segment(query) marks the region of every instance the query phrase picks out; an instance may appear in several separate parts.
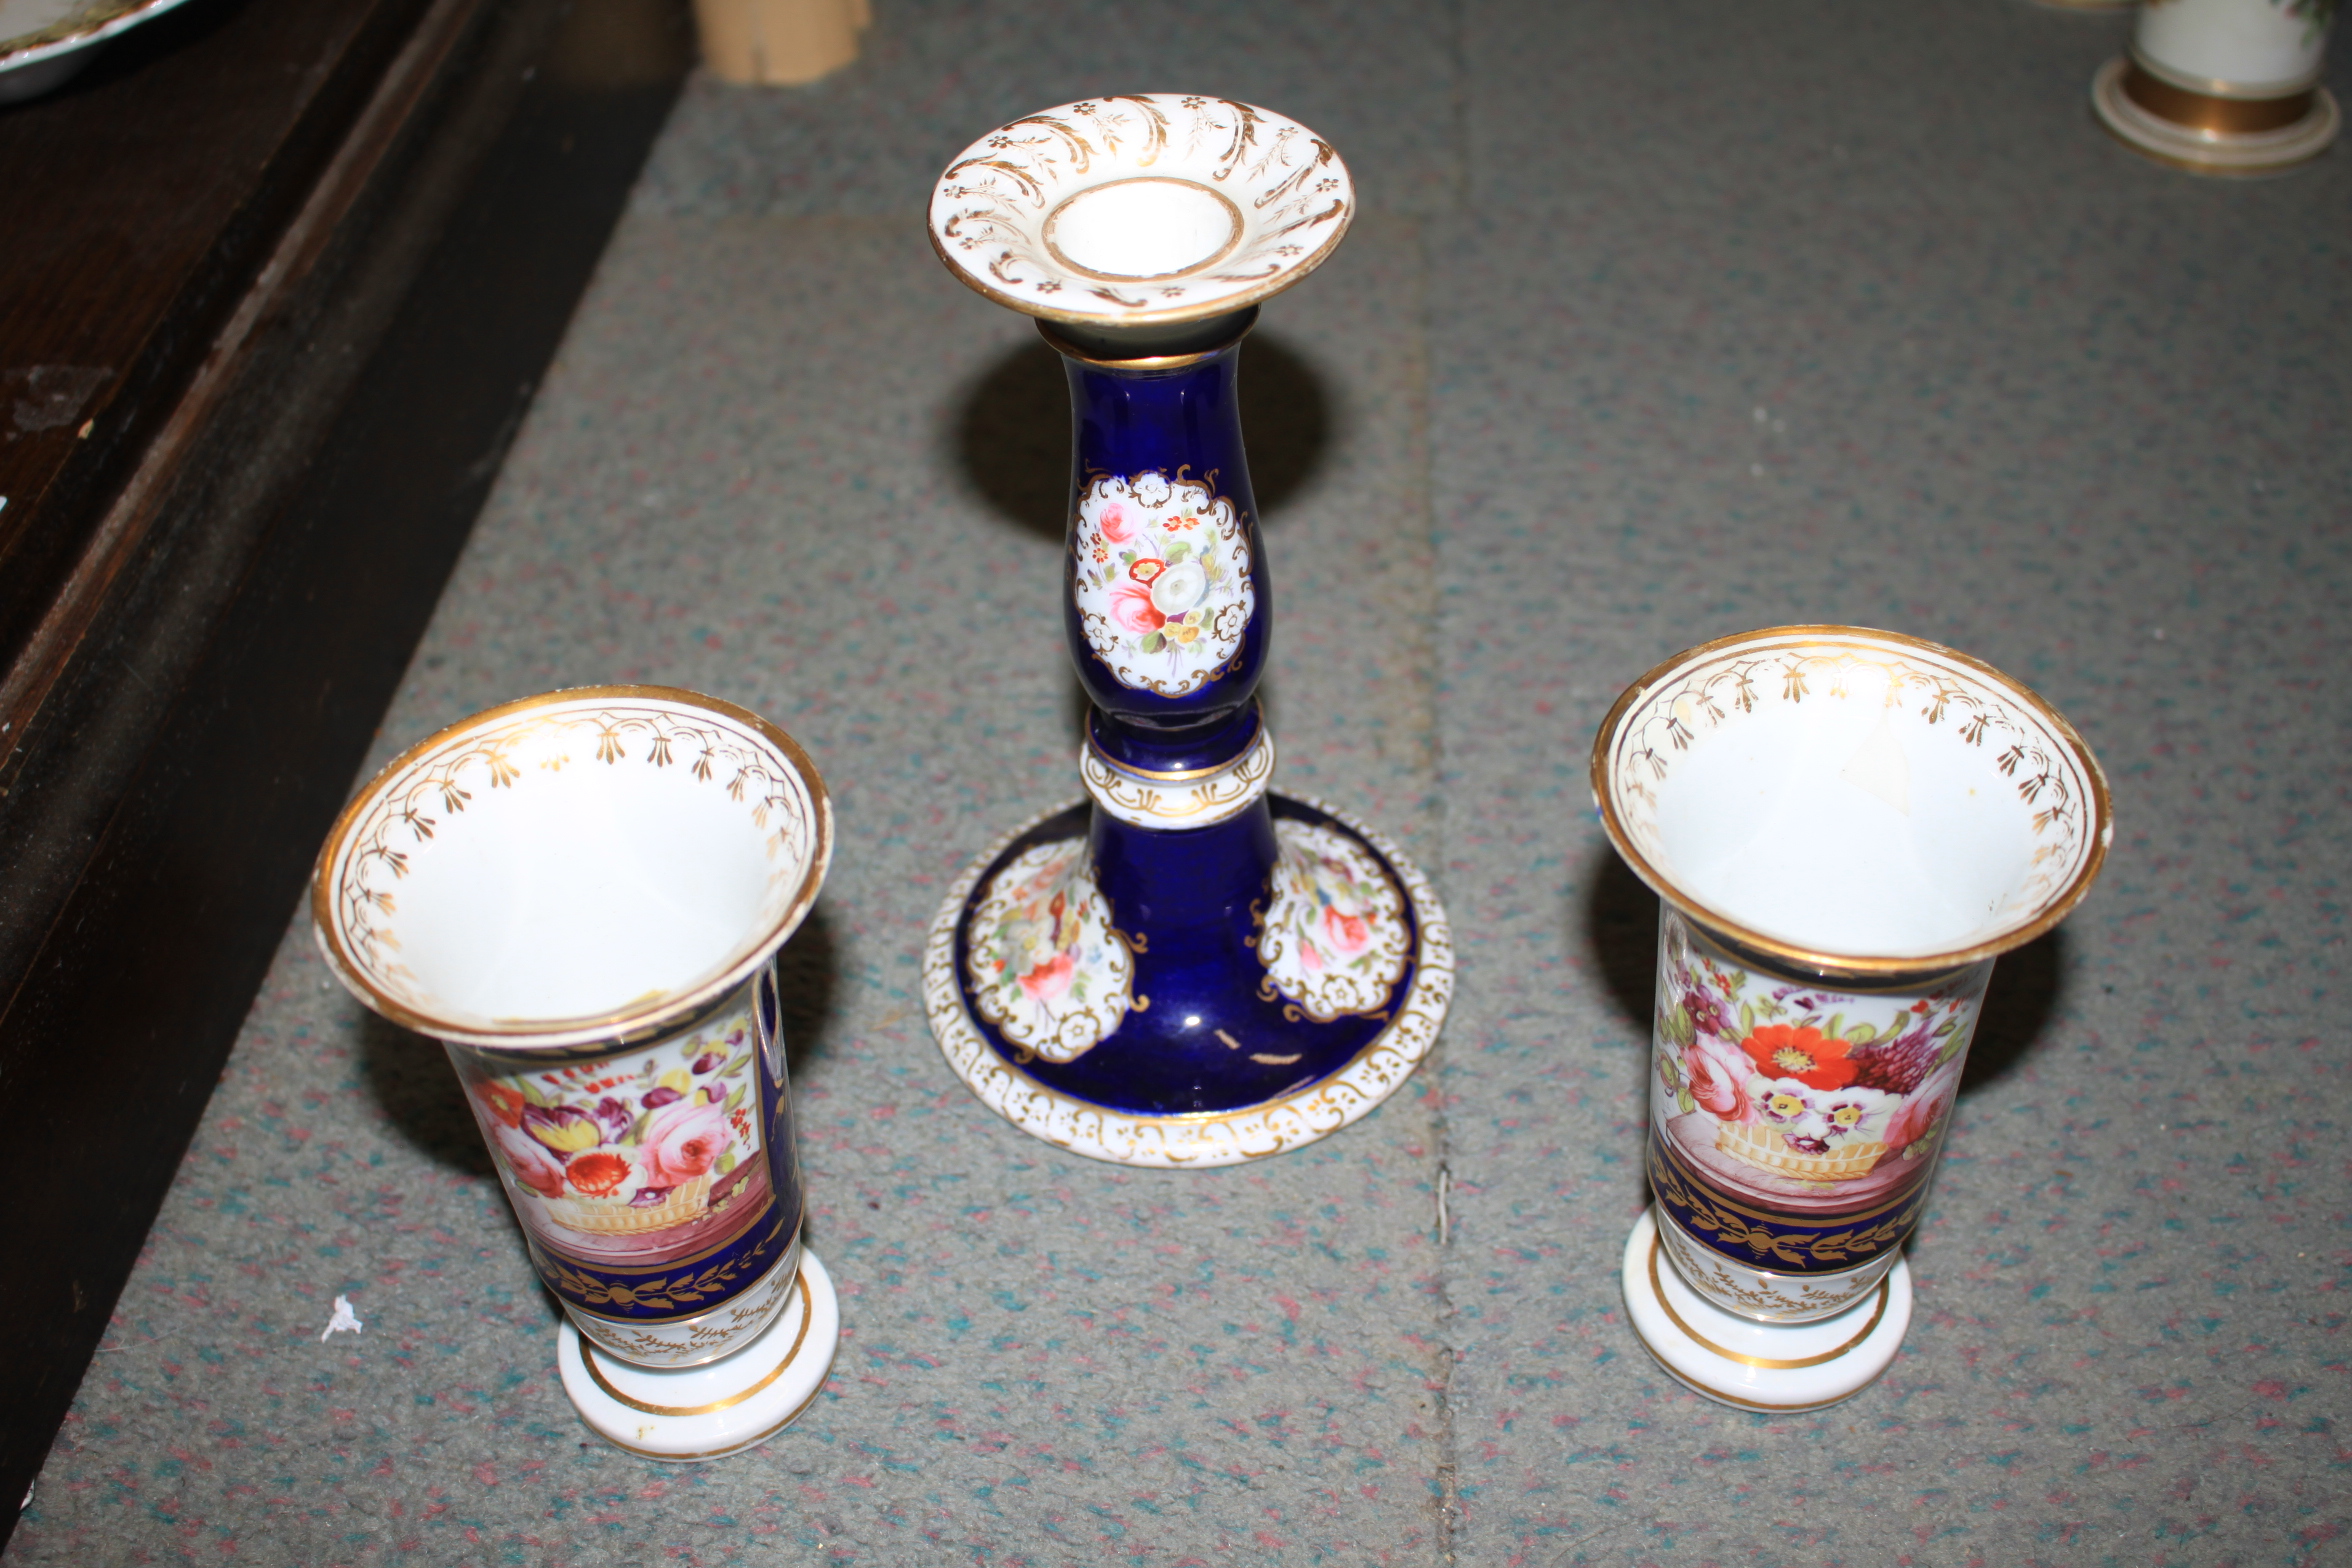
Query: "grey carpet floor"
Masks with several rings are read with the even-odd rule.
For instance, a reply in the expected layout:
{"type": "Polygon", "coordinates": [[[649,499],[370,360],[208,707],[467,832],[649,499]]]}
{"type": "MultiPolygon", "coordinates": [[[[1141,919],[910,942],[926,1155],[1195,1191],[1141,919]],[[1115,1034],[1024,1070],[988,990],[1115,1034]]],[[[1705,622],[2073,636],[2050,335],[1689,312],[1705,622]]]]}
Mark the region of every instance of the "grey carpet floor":
{"type": "Polygon", "coordinates": [[[2352,855],[2352,150],[2274,183],[2205,183],[2133,159],[2091,121],[2086,85],[2130,24],[2002,0],[1117,6],[879,1],[865,59],[813,89],[745,93],[697,79],[665,134],[382,732],[376,761],[480,705],[560,684],[644,679],[707,689],[773,716],[816,754],[841,813],[835,876],[786,961],[815,1243],[842,1287],[845,1335],[827,1392],[797,1427],[752,1456],[672,1471],[606,1449],[577,1426],[552,1370],[553,1321],[439,1052],[363,1014],[323,972],[299,914],[8,1552],[9,1563],[463,1564],[2314,1564],[2352,1560],[2347,1452],[2346,886],[2352,855]],[[1068,1158],[1000,1124],[944,1070],[918,1005],[920,935],[944,884],[1001,828],[1075,794],[1076,699],[1055,614],[1066,419],[1057,369],[1027,327],[946,277],[921,232],[928,180],[958,147],[1012,115],[1092,93],[1188,89],[1258,100],[1315,126],[1351,161],[1366,212],[1332,264],[1271,306],[1243,361],[1245,408],[1280,604],[1269,696],[1286,790],[1328,797],[1396,835],[1440,884],[1463,949],[1443,1045],[1405,1094],[1329,1142],[1246,1170],[1134,1173],[1068,1158]],[[1874,623],[1954,644],[2034,683],[2085,731],[2114,781],[2119,832],[2103,883],[2061,931],[2003,962],[1915,1265],[1919,1313],[1892,1373],[1847,1406],[1792,1420],[1715,1407],[1660,1374],[1626,1327],[1615,1260],[1638,1211],[1653,904],[1606,850],[1584,784],[1592,730],[1621,686],[1677,647],[1796,620],[1874,623]],[[319,1340],[338,1292],[367,1328],[319,1340]]]}

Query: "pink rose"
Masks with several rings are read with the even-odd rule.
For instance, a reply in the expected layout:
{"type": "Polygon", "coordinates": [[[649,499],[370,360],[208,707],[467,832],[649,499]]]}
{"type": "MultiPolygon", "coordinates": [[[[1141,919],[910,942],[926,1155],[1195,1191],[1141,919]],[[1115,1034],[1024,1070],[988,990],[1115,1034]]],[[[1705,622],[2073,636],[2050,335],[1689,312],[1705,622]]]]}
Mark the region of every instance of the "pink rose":
{"type": "Polygon", "coordinates": [[[1891,1152],[1898,1152],[1929,1138],[1947,1109],[1958,1075],[1953,1065],[1947,1065],[1910,1095],[1890,1120],[1883,1139],[1891,1152]]]}
{"type": "Polygon", "coordinates": [[[722,1106],[696,1097],[665,1106],[650,1117],[639,1152],[648,1186],[675,1186],[708,1172],[734,1139],[722,1106]]]}
{"type": "Polygon", "coordinates": [[[1310,973],[1320,972],[1325,966],[1324,960],[1320,952],[1311,940],[1301,939],[1301,958],[1303,967],[1310,973]]]}
{"type": "Polygon", "coordinates": [[[548,1151],[536,1140],[502,1123],[493,1123],[492,1140],[516,1180],[529,1189],[551,1199],[562,1195],[565,1177],[564,1166],[552,1158],[548,1151]]]}
{"type": "Polygon", "coordinates": [[[1109,542],[1115,544],[1123,543],[1135,536],[1136,529],[1120,504],[1114,502],[1105,508],[1098,520],[1103,537],[1109,542]]]}
{"type": "Polygon", "coordinates": [[[1018,978],[1018,984],[1029,997],[1041,1003],[1051,1002],[1069,989],[1074,978],[1075,962],[1070,953],[1062,952],[1018,978]]]}
{"type": "Polygon", "coordinates": [[[1743,1124],[1756,1120],[1756,1113],[1744,1086],[1749,1071],[1744,1060],[1736,1062],[1726,1053],[1712,1048],[1703,1035],[1684,1054],[1685,1080],[1692,1098],[1703,1108],[1720,1120],[1743,1124]]]}
{"type": "Polygon", "coordinates": [[[1336,906],[1326,906],[1322,923],[1326,940],[1337,955],[1343,958],[1355,956],[1368,948],[1371,938],[1369,921],[1360,916],[1342,914],[1336,906]]]}
{"type": "Polygon", "coordinates": [[[1140,635],[1157,630],[1164,624],[1166,617],[1153,605],[1151,587],[1146,583],[1124,579],[1112,588],[1110,612],[1112,619],[1128,632],[1140,635]]]}

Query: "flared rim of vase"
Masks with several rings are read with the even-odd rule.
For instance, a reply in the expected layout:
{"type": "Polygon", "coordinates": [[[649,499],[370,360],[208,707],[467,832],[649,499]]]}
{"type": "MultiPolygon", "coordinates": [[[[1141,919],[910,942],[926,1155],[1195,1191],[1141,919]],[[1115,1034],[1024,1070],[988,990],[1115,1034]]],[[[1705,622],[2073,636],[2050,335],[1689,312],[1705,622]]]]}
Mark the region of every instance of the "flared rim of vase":
{"type": "Polygon", "coordinates": [[[2054,928],[2089,893],[2114,835],[2110,786],[2088,744],[2058,710],[2033,690],[1992,665],[1949,647],[1899,632],[1845,624],[1801,624],[1751,630],[1692,647],[1663,660],[1626,688],[1603,718],[1591,749],[1590,782],[1597,814],[1614,848],[1641,881],[1712,936],[1735,949],[1826,979],[1865,983],[1948,972],[2024,946],[2054,928]],[[1628,817],[1628,778],[1620,748],[1629,724],[1658,689],[1678,676],[1740,650],[1857,641],[1947,664],[1999,690],[2057,743],[2081,781],[2081,843],[2066,874],[2008,918],[1997,921],[1973,940],[1925,951],[1870,952],[1808,943],[1767,932],[1696,895],[1644,849],[1628,817]]]}
{"type": "MultiPolygon", "coordinates": [[[[834,843],[833,813],[825,783],[807,752],[784,730],[750,709],[688,689],[646,684],[608,684],[559,689],[499,704],[443,727],[400,753],[354,794],[325,838],[311,878],[311,910],[317,943],[334,976],[366,1006],[393,1023],[447,1042],[505,1051],[548,1052],[606,1048],[659,1038],[694,1024],[745,986],[807,918],[826,876],[834,843]],[[356,834],[376,816],[400,817],[390,798],[402,785],[439,787],[417,777],[420,765],[475,737],[490,736],[524,716],[570,708],[592,713],[598,703],[717,721],[771,760],[801,796],[806,842],[789,848],[793,860],[773,882],[786,882],[763,898],[759,921],[725,950],[725,957],[676,984],[625,1003],[575,1015],[489,1018],[442,1006],[390,984],[384,965],[365,956],[367,941],[351,918],[366,897],[349,875],[356,834]]],[[[753,807],[754,820],[765,831],[764,807],[753,807]]]]}

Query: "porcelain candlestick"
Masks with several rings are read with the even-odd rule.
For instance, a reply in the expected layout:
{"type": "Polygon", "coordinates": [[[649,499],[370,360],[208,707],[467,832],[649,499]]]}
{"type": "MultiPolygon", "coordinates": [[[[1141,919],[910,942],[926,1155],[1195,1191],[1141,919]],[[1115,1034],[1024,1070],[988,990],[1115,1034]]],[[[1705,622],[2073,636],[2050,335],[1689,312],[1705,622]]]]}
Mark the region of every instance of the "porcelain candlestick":
{"type": "Polygon", "coordinates": [[[951,1067],[991,1107],[1034,1136],[1095,1158],[1146,1167],[1226,1164],[1302,1146],[1364,1115],[1403,1082],[1433,1042],[1451,993],[1452,945],[1434,890],[1393,844],[1337,808],[1269,792],[1277,752],[1255,697],[1274,629],[1271,580],[1241,440],[1237,361],[1260,302],[1302,277],[1335,248],[1354,210],[1347,171],[1332,149],[1300,124],[1247,104],[1198,96],[1136,95],[1069,104],[1007,124],[963,153],[939,179],[930,210],[933,243],[954,274],[990,299],[1033,316],[1066,365],[1075,429],[1062,607],[1069,648],[1091,707],[1077,763],[1089,799],[1020,827],[981,856],[944,903],[925,952],[926,1003],[951,1067]]]}

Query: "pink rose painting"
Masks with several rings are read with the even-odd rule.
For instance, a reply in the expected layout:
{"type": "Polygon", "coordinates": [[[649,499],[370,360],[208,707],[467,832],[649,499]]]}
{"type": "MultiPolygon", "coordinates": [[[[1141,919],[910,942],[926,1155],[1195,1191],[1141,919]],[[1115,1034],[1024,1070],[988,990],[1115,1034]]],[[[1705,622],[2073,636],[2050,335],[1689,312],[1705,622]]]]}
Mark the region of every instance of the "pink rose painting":
{"type": "Polygon", "coordinates": [[[1053,1002],[1070,989],[1077,965],[1071,952],[1062,951],[1019,977],[1018,982],[1023,992],[1033,1000],[1042,1003],[1053,1002]]]}
{"type": "Polygon", "coordinates": [[[1685,1082],[1694,1101],[1719,1120],[1741,1124],[1755,1122],[1758,1114],[1745,1086],[1750,1071],[1745,1058],[1721,1049],[1706,1035],[1701,1035],[1684,1053],[1685,1082]]]}
{"type": "Polygon", "coordinates": [[[671,1187],[708,1173],[735,1137],[721,1105],[698,1096],[665,1106],[650,1117],[639,1152],[649,1186],[671,1187]]]}
{"type": "Polygon", "coordinates": [[[1114,677],[1127,686],[1179,698],[1220,677],[1242,651],[1256,600],[1251,580],[1251,542],[1245,518],[1201,480],[1147,473],[1133,476],[1097,475],[1079,497],[1071,531],[1070,588],[1087,644],[1114,677]]]}
{"type": "Polygon", "coordinates": [[[1884,1137],[1890,1152],[1899,1152],[1930,1137],[1947,1109],[1958,1077],[1957,1064],[1946,1064],[1909,1096],[1889,1121],[1884,1137]]]}
{"type": "Polygon", "coordinates": [[[1165,624],[1166,618],[1153,603],[1152,590],[1149,584],[1131,579],[1117,583],[1110,591],[1110,612],[1112,619],[1126,631],[1137,635],[1157,630],[1165,624]]]}
{"type": "Polygon", "coordinates": [[[1371,929],[1368,921],[1360,915],[1343,914],[1336,905],[1326,905],[1323,916],[1322,929],[1326,942],[1337,957],[1343,959],[1355,957],[1365,951],[1371,943],[1371,929]]]}
{"type": "Polygon", "coordinates": [[[562,1196],[565,1180],[565,1168],[536,1140],[502,1123],[492,1125],[492,1141],[518,1182],[541,1196],[552,1199],[562,1196]]]}

